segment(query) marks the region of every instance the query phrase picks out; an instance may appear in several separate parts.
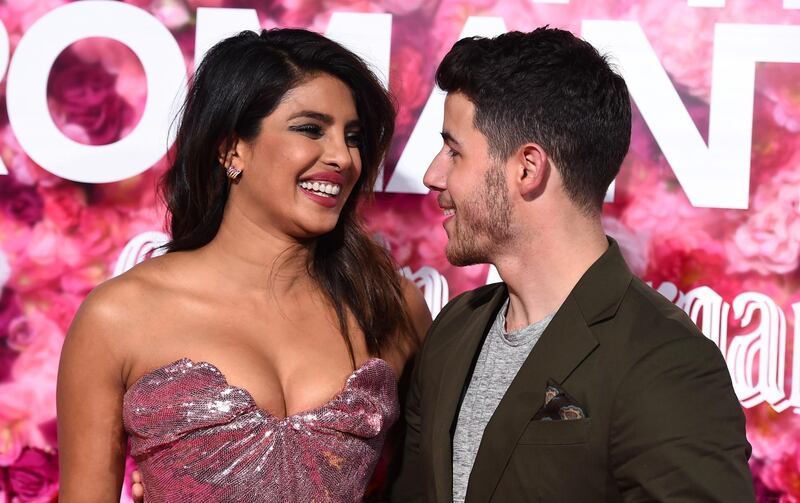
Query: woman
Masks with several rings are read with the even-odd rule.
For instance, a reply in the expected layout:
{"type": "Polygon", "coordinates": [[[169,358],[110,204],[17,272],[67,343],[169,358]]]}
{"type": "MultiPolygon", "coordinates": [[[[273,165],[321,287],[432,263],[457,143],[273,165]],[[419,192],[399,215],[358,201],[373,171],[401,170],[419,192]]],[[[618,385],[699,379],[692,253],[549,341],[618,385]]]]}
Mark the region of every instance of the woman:
{"type": "Polygon", "coordinates": [[[93,290],[78,312],[65,342],[59,371],[58,406],[62,502],[112,501],[120,495],[127,438],[143,474],[146,501],[358,501],[362,496],[388,428],[398,415],[396,380],[431,320],[418,289],[400,280],[387,253],[369,239],[355,216],[359,195],[370,191],[393,132],[394,112],[386,92],[360,59],[334,42],[305,30],[273,30],[260,33],[244,32],[213,47],[199,67],[184,106],[173,163],[163,183],[171,219],[172,240],[165,256],[152,259],[93,290]]]}

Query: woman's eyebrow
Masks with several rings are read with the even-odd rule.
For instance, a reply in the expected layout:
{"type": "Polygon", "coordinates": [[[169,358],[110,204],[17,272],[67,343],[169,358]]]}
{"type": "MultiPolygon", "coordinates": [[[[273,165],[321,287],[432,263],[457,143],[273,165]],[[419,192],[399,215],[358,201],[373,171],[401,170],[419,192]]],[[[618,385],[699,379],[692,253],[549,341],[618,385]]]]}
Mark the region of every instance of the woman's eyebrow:
{"type": "Polygon", "coordinates": [[[335,122],[332,116],[319,112],[305,110],[307,111],[301,111],[291,115],[288,120],[290,120],[303,117],[317,120],[327,125],[331,125],[335,122]]]}

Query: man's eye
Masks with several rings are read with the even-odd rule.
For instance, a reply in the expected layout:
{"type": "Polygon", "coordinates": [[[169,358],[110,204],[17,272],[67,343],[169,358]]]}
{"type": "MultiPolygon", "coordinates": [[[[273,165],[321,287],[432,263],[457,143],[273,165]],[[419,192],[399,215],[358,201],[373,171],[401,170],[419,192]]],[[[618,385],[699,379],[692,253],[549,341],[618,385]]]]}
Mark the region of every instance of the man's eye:
{"type": "Polygon", "coordinates": [[[460,154],[456,151],[452,149],[448,148],[447,152],[446,153],[448,157],[453,158],[459,155],[460,154]]]}
{"type": "Polygon", "coordinates": [[[318,138],[322,136],[322,129],[320,126],[313,124],[305,124],[297,126],[292,126],[291,130],[305,134],[311,137],[318,138]]]}

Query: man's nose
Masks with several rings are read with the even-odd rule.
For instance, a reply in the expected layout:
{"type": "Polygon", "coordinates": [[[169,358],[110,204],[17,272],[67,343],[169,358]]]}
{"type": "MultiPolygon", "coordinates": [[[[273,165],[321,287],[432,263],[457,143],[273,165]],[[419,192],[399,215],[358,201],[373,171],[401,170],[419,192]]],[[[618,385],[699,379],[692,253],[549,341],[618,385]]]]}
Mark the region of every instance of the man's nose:
{"type": "Polygon", "coordinates": [[[446,165],[442,158],[442,153],[440,152],[431,162],[425,173],[423,180],[424,185],[431,190],[440,192],[446,190],[446,165]]]}

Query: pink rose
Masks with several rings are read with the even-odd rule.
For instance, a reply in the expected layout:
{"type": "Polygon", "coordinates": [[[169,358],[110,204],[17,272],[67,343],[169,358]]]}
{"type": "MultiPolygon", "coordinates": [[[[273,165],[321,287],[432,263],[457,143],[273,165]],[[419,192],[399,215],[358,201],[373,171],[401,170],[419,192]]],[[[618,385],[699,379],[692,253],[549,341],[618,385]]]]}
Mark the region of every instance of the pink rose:
{"type": "Polygon", "coordinates": [[[738,293],[741,281],[726,274],[725,270],[727,263],[725,251],[721,243],[714,239],[706,232],[698,229],[691,232],[654,236],[650,245],[650,260],[643,278],[657,286],[666,281],[673,283],[682,291],[686,292],[697,286],[709,285],[724,297],[730,299],[738,293]]]}
{"type": "MultiPolygon", "coordinates": [[[[87,64],[99,63],[107,72],[116,78],[114,89],[133,109],[133,117],[129,125],[123,129],[122,136],[135,126],[142,114],[147,96],[147,82],[143,66],[133,51],[126,45],[113,39],[99,38],[88,38],[75,42],[69,49],[80,59],[87,64]]],[[[176,38],[180,40],[179,33],[176,38]]]]}
{"type": "Polygon", "coordinates": [[[19,144],[10,127],[7,124],[0,132],[0,154],[10,173],[9,178],[12,178],[24,186],[31,186],[35,185],[50,186],[63,183],[63,179],[45,170],[39,166],[31,159],[27,155],[19,144]]]}
{"type": "Polygon", "coordinates": [[[113,260],[109,253],[124,245],[126,237],[121,230],[123,223],[121,216],[115,209],[95,206],[82,213],[79,226],[80,234],[74,237],[77,241],[76,246],[80,248],[83,255],[87,258],[101,258],[105,260],[113,260]]]}
{"type": "Polygon", "coordinates": [[[9,289],[5,289],[0,300],[0,383],[7,381],[11,373],[12,365],[18,354],[8,343],[8,338],[9,326],[13,320],[20,316],[21,312],[17,298],[13,291],[9,289]]]}
{"type": "MultiPolygon", "coordinates": [[[[399,46],[391,58],[390,87],[392,94],[396,97],[398,105],[398,112],[396,124],[398,136],[395,137],[394,146],[404,145],[406,140],[411,133],[415,124],[419,113],[433,90],[433,69],[426,58],[424,48],[414,47],[410,42],[399,46]],[[404,137],[401,142],[399,136],[404,137]]],[[[396,152],[398,158],[401,152],[396,152]]]]}
{"type": "Polygon", "coordinates": [[[8,218],[12,218],[31,226],[41,220],[43,212],[43,201],[35,187],[18,183],[12,176],[4,176],[0,178],[0,211],[8,218]]]}
{"type": "Polygon", "coordinates": [[[8,327],[7,343],[10,348],[19,352],[24,351],[33,341],[34,335],[28,324],[27,319],[23,316],[19,316],[11,321],[8,327]]]}
{"type": "Polygon", "coordinates": [[[780,2],[761,2],[757,0],[739,0],[734,2],[730,0],[723,9],[690,7],[687,2],[673,2],[668,10],[659,2],[633,2],[625,17],[639,22],[664,68],[674,81],[688,88],[691,94],[707,100],[710,96],[712,56],[715,24],[722,23],[775,24],[800,22],[800,14],[783,9],[780,2]]]}
{"type": "Polygon", "coordinates": [[[797,65],[789,63],[771,63],[760,68],[756,75],[756,89],[762,90],[763,94],[774,104],[774,121],[794,133],[800,132],[800,96],[797,92],[795,71],[797,65]]]}
{"type": "Polygon", "coordinates": [[[67,2],[63,0],[6,0],[0,4],[0,19],[4,24],[8,33],[13,48],[23,33],[35,22],[41,17],[52,10],[67,2]]]}
{"type": "MultiPolygon", "coordinates": [[[[30,446],[45,448],[49,446],[38,426],[39,422],[55,417],[54,409],[48,417],[43,417],[37,412],[47,399],[54,400],[55,394],[43,393],[32,375],[29,382],[12,382],[0,384],[0,467],[12,465],[18,458],[25,447],[30,446]]],[[[48,411],[55,408],[48,406],[48,411]]]]}
{"type": "Polygon", "coordinates": [[[73,232],[80,221],[81,213],[86,206],[86,194],[83,188],[79,185],[66,183],[56,187],[43,188],[41,192],[44,199],[44,214],[47,219],[64,232],[73,232]]]}
{"type": "MultiPolygon", "coordinates": [[[[777,123],[776,115],[780,114],[778,108],[789,105],[786,101],[774,102],[762,94],[757,93],[754,100],[753,138],[751,168],[751,195],[755,193],[761,185],[770,184],[777,172],[782,170],[792,163],[798,149],[798,145],[796,139],[797,133],[777,123]]],[[[767,86],[760,86],[757,81],[757,89],[762,89],[767,86]]],[[[757,76],[761,74],[757,71],[757,76]]]]}
{"type": "Polygon", "coordinates": [[[72,245],[68,246],[57,228],[46,222],[41,222],[36,225],[28,238],[27,247],[24,254],[16,255],[12,260],[12,268],[15,272],[9,282],[18,292],[25,292],[36,289],[60,277],[68,267],[67,258],[75,258],[76,251],[72,245]]]}
{"type": "MultiPolygon", "coordinates": [[[[136,121],[132,107],[115,92],[116,77],[109,73],[100,63],[87,63],[76,56],[73,51],[67,48],[57,59],[52,68],[48,86],[48,99],[54,120],[66,135],[70,132],[64,128],[69,124],[80,126],[88,135],[90,145],[103,145],[117,142],[123,135],[123,131],[136,121]]],[[[75,141],[83,140],[72,135],[75,141]]]]}
{"type": "Polygon", "coordinates": [[[760,471],[760,478],[766,487],[770,489],[785,492],[781,497],[780,502],[795,502],[800,501],[800,488],[797,483],[798,465],[800,462],[800,450],[796,450],[775,461],[766,463],[760,471]]]}
{"type": "Polygon", "coordinates": [[[108,259],[96,259],[83,265],[79,268],[70,271],[64,274],[60,280],[60,286],[65,293],[72,295],[85,296],[95,287],[102,282],[111,277],[108,259]]]}
{"type": "Polygon", "coordinates": [[[0,384],[0,466],[7,466],[13,464],[25,447],[49,448],[50,443],[42,427],[56,416],[55,402],[56,394],[56,376],[63,334],[55,324],[37,311],[32,311],[27,319],[29,333],[26,346],[13,362],[11,369],[11,381],[0,384]]]}
{"type": "Polygon", "coordinates": [[[410,14],[414,11],[424,8],[429,3],[424,0],[386,0],[380,3],[387,11],[395,15],[401,16],[410,14]]]}
{"type": "Polygon", "coordinates": [[[695,230],[703,230],[710,219],[712,210],[701,208],[696,208],[690,203],[685,194],[679,186],[666,188],[664,183],[652,179],[649,183],[642,186],[637,192],[628,194],[629,201],[621,217],[621,221],[630,229],[658,240],[665,235],[678,234],[695,230]]]}
{"type": "Polygon", "coordinates": [[[0,477],[0,485],[9,501],[29,502],[34,501],[49,501],[57,496],[58,482],[58,461],[56,453],[34,448],[25,448],[13,465],[0,469],[4,476],[0,477]]]}
{"type": "Polygon", "coordinates": [[[187,0],[187,4],[193,11],[198,8],[203,7],[225,7],[228,0],[187,0]]]}
{"type": "MultiPolygon", "coordinates": [[[[322,0],[284,0],[281,6],[285,9],[278,18],[278,23],[282,26],[310,27],[318,13],[323,12],[322,0]]],[[[324,31],[324,25],[321,30],[324,31]]]]}
{"type": "Polygon", "coordinates": [[[12,289],[4,289],[0,298],[0,334],[6,334],[9,328],[10,322],[20,316],[21,310],[18,297],[12,289]]]}
{"type": "Polygon", "coordinates": [[[649,261],[649,250],[647,241],[640,233],[636,233],[617,219],[609,216],[603,216],[603,226],[606,233],[617,241],[626,260],[633,273],[640,277],[646,272],[649,261]]]}
{"type": "Polygon", "coordinates": [[[43,402],[39,406],[39,410],[35,411],[40,422],[55,416],[55,385],[61,349],[64,341],[65,333],[58,325],[39,310],[32,309],[26,314],[27,324],[27,344],[14,363],[12,370],[12,377],[19,382],[26,381],[32,381],[26,385],[32,386],[43,398],[43,402]]]}
{"type": "MultiPolygon", "coordinates": [[[[167,156],[139,175],[111,184],[97,184],[92,187],[92,197],[93,205],[112,208],[120,213],[126,213],[130,215],[141,215],[158,212],[158,228],[164,223],[164,204],[154,189],[167,169],[167,156]]],[[[126,219],[132,221],[136,219],[126,219]]]]}
{"type": "Polygon", "coordinates": [[[770,184],[765,184],[758,188],[745,221],[735,231],[732,239],[728,244],[728,251],[731,261],[730,272],[754,271],[760,274],[785,274],[796,270],[800,262],[800,168],[800,154],[795,159],[776,175],[770,184]]]}
{"type": "Polygon", "coordinates": [[[188,23],[191,18],[184,1],[179,2],[174,0],[161,0],[151,9],[151,13],[164,25],[171,30],[175,30],[179,29],[188,23]]]}
{"type": "Polygon", "coordinates": [[[56,324],[62,333],[66,333],[81,303],[85,297],[85,293],[78,295],[70,293],[66,291],[59,291],[54,289],[42,288],[34,293],[28,294],[26,299],[30,305],[35,305],[37,309],[56,324]]]}

